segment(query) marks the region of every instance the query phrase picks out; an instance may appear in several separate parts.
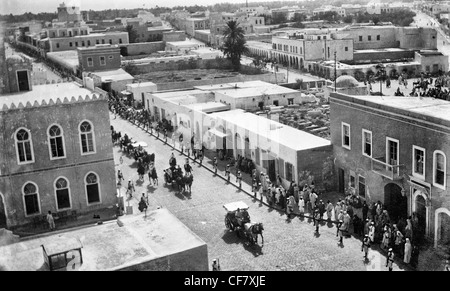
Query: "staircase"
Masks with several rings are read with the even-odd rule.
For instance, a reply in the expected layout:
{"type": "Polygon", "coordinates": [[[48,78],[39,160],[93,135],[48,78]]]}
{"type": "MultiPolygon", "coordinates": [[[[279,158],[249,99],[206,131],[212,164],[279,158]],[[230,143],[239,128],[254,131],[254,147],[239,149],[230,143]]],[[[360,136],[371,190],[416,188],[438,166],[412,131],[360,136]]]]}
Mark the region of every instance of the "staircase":
{"type": "Polygon", "coordinates": [[[20,241],[20,239],[18,235],[14,235],[12,231],[2,228],[0,230],[0,246],[4,246],[15,243],[20,241]]]}

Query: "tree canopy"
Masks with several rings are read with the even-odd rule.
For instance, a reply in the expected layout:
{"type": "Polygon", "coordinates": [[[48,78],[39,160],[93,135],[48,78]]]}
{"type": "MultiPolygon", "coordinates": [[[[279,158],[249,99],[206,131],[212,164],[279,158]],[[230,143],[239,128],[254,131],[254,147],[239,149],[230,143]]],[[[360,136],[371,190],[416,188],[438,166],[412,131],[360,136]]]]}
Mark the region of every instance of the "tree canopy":
{"type": "Polygon", "coordinates": [[[248,53],[248,49],[246,45],[246,39],[245,41],[244,31],[242,27],[240,27],[237,21],[232,20],[227,22],[227,26],[225,30],[223,35],[224,37],[224,41],[223,45],[221,49],[226,57],[232,62],[235,71],[239,71],[240,67],[240,62],[242,54],[248,53]]]}

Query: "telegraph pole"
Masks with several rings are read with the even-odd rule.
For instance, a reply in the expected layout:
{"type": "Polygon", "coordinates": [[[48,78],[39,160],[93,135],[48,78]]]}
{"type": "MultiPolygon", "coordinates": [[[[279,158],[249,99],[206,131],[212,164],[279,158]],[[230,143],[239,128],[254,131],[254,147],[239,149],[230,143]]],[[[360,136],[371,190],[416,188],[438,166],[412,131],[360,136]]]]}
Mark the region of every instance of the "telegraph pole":
{"type": "Polygon", "coordinates": [[[334,83],[335,87],[334,85],[335,89],[334,87],[335,90],[334,90],[336,93],[336,87],[337,71],[337,63],[336,54],[336,50],[334,53],[334,59],[335,63],[334,70],[334,76],[335,78],[334,83]]]}

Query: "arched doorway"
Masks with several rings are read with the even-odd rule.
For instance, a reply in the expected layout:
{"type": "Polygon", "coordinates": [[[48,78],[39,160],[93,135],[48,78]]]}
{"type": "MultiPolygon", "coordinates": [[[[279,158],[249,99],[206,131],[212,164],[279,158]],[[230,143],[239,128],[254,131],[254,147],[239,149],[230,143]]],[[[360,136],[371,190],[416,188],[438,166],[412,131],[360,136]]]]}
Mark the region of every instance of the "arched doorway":
{"type": "Polygon", "coordinates": [[[396,223],[401,217],[406,219],[407,215],[407,197],[402,195],[402,188],[396,184],[392,183],[388,183],[384,188],[384,193],[385,201],[384,203],[388,211],[391,221],[396,223]]]}
{"type": "Polygon", "coordinates": [[[250,143],[249,137],[246,137],[245,140],[245,148],[244,153],[245,157],[251,159],[250,143]]]}
{"type": "Polygon", "coordinates": [[[304,65],[303,58],[300,58],[300,69],[303,69],[304,65]]]}
{"type": "Polygon", "coordinates": [[[420,233],[424,234],[426,233],[427,219],[427,214],[426,201],[424,197],[422,195],[420,191],[416,191],[415,196],[415,209],[414,211],[417,216],[418,220],[418,224],[417,226],[420,233]]]}
{"type": "Polygon", "coordinates": [[[4,198],[2,194],[0,192],[0,229],[2,228],[6,228],[7,226],[6,211],[6,207],[4,202],[4,198]]]}
{"type": "Polygon", "coordinates": [[[440,208],[435,211],[435,247],[441,247],[446,250],[450,249],[450,210],[449,210],[445,208],[440,208]]]}
{"type": "Polygon", "coordinates": [[[226,132],[226,152],[227,156],[234,156],[233,149],[233,137],[232,133],[230,129],[227,129],[226,132]]]}
{"type": "Polygon", "coordinates": [[[234,142],[235,146],[234,147],[236,151],[236,155],[241,155],[242,157],[243,153],[242,150],[243,152],[242,141],[240,136],[237,132],[235,135],[235,139],[234,142]]]}

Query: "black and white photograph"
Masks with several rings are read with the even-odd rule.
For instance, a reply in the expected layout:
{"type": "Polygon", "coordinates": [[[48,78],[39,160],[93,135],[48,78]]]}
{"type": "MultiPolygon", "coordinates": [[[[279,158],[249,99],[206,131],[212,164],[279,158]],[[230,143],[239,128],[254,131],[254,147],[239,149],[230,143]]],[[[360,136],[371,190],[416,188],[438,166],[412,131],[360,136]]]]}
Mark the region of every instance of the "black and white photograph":
{"type": "Polygon", "coordinates": [[[0,271],[184,271],[167,274],[168,287],[276,287],[280,281],[297,280],[290,275],[276,278],[272,271],[450,271],[450,1],[376,0],[303,0],[299,1],[255,0],[39,0],[0,0],[0,271]]]}

